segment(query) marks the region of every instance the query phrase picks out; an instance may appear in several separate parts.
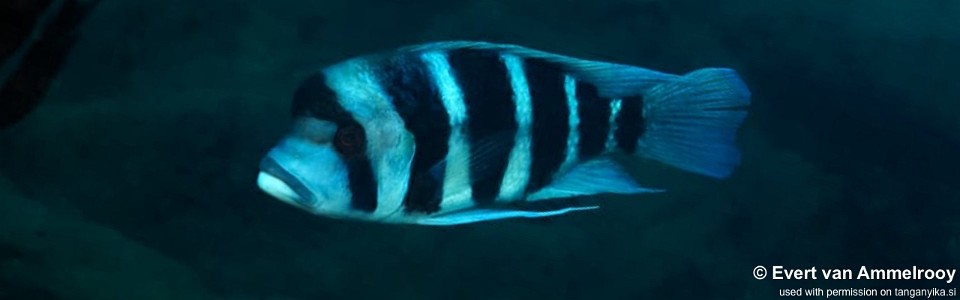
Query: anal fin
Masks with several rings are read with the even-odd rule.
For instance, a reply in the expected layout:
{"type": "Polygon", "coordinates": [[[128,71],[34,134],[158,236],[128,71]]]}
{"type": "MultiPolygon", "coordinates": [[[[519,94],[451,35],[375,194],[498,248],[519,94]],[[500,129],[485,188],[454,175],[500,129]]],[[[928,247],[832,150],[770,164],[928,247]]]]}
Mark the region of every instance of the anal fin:
{"type": "Polygon", "coordinates": [[[602,158],[582,163],[573,167],[569,172],[556,179],[549,185],[527,197],[527,201],[531,201],[591,195],[608,193],[615,194],[632,194],[661,192],[665,190],[646,188],[642,187],[638,184],[615,162],[608,158],[602,158]]]}

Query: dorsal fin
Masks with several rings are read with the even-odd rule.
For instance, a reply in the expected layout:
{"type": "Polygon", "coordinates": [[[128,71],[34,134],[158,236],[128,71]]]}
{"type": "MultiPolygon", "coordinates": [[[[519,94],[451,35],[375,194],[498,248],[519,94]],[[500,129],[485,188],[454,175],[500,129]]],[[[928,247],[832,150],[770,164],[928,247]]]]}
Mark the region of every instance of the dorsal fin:
{"type": "Polygon", "coordinates": [[[588,82],[596,86],[601,97],[617,98],[640,95],[653,86],[678,78],[679,76],[629,65],[580,59],[546,52],[515,45],[473,41],[447,41],[423,44],[401,48],[400,51],[429,51],[463,49],[477,49],[497,51],[525,58],[534,58],[541,59],[557,64],[577,79],[588,82]]]}

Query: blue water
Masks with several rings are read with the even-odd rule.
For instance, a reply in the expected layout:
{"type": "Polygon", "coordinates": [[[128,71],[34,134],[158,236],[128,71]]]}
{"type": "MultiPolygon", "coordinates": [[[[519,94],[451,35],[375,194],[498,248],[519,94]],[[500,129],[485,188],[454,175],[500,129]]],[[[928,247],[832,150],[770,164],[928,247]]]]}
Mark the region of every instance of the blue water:
{"type": "Polygon", "coordinates": [[[794,280],[754,279],[755,266],[797,268],[902,268],[955,269],[960,267],[960,104],[960,34],[958,1],[599,1],[495,0],[439,1],[375,0],[273,1],[103,0],[80,29],[82,36],[41,106],[20,124],[0,133],[0,299],[778,299],[782,288],[959,288],[960,283],[941,280],[794,280]],[[314,217],[259,192],[254,184],[259,159],[287,129],[292,91],[309,72],[351,56],[420,42],[461,39],[514,43],[569,55],[631,64],[679,74],[703,67],[729,67],[738,70],[753,92],[753,105],[738,138],[744,163],[728,180],[713,180],[646,161],[630,163],[630,171],[644,185],[668,189],[664,194],[586,198],[603,209],[540,220],[515,220],[446,228],[382,225],[314,217]]]}

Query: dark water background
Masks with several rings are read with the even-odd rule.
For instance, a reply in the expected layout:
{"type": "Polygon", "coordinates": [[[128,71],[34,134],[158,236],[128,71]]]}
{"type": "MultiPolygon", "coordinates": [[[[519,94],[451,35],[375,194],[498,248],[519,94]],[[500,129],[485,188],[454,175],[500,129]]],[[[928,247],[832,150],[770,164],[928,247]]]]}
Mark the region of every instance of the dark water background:
{"type": "Polygon", "coordinates": [[[779,288],[959,287],[939,281],[758,281],[750,274],[754,266],[778,264],[796,268],[920,267],[960,268],[960,112],[960,1],[665,1],[480,0],[458,1],[366,0],[283,1],[104,0],[82,28],[83,38],[42,106],[24,122],[0,135],[0,299],[776,299],[779,288]],[[737,68],[753,91],[753,107],[738,139],[744,154],[743,166],[727,181],[710,180],[644,161],[630,167],[643,184],[670,189],[669,193],[639,197],[595,197],[602,210],[549,219],[507,221],[448,228],[393,226],[334,220],[311,216],[261,194],[254,185],[258,160],[286,129],[292,90],[312,70],[354,55],[427,41],[467,39],[514,43],[574,56],[615,61],[675,73],[712,66],[737,68]]]}

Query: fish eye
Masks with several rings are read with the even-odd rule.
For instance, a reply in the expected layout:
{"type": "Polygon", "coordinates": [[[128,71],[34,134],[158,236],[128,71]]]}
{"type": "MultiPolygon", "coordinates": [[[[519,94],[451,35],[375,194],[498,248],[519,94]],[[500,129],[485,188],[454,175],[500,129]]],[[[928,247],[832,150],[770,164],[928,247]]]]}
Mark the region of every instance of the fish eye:
{"type": "Polygon", "coordinates": [[[359,125],[352,124],[350,125],[341,126],[337,131],[335,137],[335,148],[340,153],[347,156],[352,156],[361,152],[365,147],[365,133],[359,125]]]}

